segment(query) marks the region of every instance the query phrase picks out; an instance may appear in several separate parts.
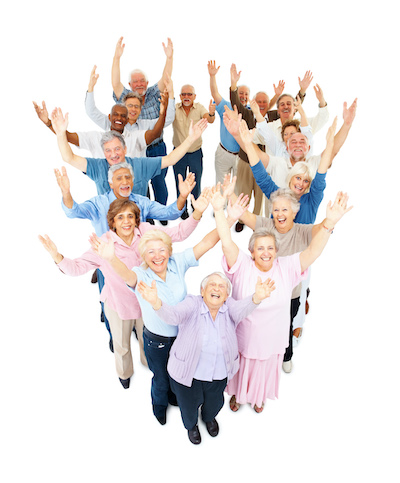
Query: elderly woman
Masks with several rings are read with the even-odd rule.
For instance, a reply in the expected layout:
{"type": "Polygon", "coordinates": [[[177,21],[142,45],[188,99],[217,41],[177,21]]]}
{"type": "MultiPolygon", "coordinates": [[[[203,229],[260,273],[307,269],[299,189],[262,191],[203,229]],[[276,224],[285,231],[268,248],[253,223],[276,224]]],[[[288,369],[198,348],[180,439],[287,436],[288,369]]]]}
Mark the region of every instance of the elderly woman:
{"type": "Polygon", "coordinates": [[[201,296],[188,295],[183,301],[173,306],[167,304],[158,297],[156,282],[150,287],[143,282],[139,282],[137,289],[144,300],[148,302],[163,321],[178,328],[178,335],[171,348],[167,369],[170,376],[171,388],[176,395],[184,426],[188,431],[189,440],[194,444],[201,443],[201,436],[198,427],[198,410],[201,405],[202,420],[205,422],[208,433],[213,437],[217,436],[219,429],[216,417],[224,403],[223,393],[227,383],[239,369],[238,347],[235,331],[239,323],[255,309],[274,289],[274,282],[268,279],[263,284],[258,276],[254,293],[242,300],[235,300],[230,297],[231,285],[227,277],[219,272],[214,272],[201,282],[201,296]]]}
{"type": "Polygon", "coordinates": [[[290,315],[289,310],[293,290],[306,275],[306,270],[321,254],[336,224],[349,209],[347,205],[348,196],[342,193],[338,194],[333,205],[328,203],[326,219],[320,226],[295,225],[298,230],[293,227],[294,212],[285,198],[278,198],[274,203],[274,220],[278,226],[257,228],[250,239],[249,245],[250,257],[241,251],[232,240],[230,230],[223,211],[224,197],[217,192],[212,200],[218,232],[220,236],[224,255],[223,268],[233,286],[233,298],[238,299],[246,297],[253,282],[260,276],[263,281],[269,278],[274,280],[276,290],[251,314],[238,326],[237,333],[240,359],[239,371],[228,384],[227,391],[232,397],[230,401],[230,408],[236,412],[242,403],[250,403],[256,412],[261,412],[267,398],[273,399],[278,396],[279,380],[283,358],[288,342],[288,335],[290,324],[290,315]],[[291,255],[277,257],[277,253],[281,254],[281,247],[278,238],[284,246],[289,242],[291,255]],[[306,248],[298,248],[308,238],[310,242],[306,248]]]}
{"type": "MultiPolygon", "coordinates": [[[[176,404],[176,399],[170,388],[168,374],[166,368],[170,349],[178,333],[177,327],[171,326],[160,319],[149,303],[144,300],[135,290],[138,282],[143,281],[150,287],[155,280],[160,300],[171,305],[175,305],[186,297],[185,273],[191,267],[198,265],[198,260],[220,240],[216,229],[209,233],[195,246],[177,254],[172,254],[172,241],[163,231],[153,230],[143,236],[139,244],[139,251],[144,263],[141,267],[135,267],[131,270],[119,259],[112,243],[106,243],[102,240],[94,240],[93,247],[97,253],[108,261],[110,265],[123,280],[129,286],[135,291],[142,311],[145,324],[143,333],[144,341],[144,348],[149,367],[153,374],[151,389],[153,412],[160,424],[165,424],[168,404],[176,404]]],[[[235,205],[240,206],[240,199],[235,205]]]]}
{"type": "MultiPolygon", "coordinates": [[[[101,292],[100,299],[105,304],[105,312],[109,322],[114,344],[114,351],[116,370],[122,386],[126,389],[130,386],[130,379],[133,374],[133,367],[130,340],[133,327],[135,326],[140,348],[140,356],[142,364],[147,365],[143,344],[143,322],[140,308],[136,297],[111,268],[92,248],[80,257],[72,260],[65,257],[59,253],[56,246],[47,235],[39,238],[45,248],[50,254],[60,270],[65,274],[75,276],[83,274],[95,268],[101,269],[105,278],[105,284],[101,292]]],[[[130,268],[140,265],[141,261],[138,249],[139,242],[144,235],[154,228],[150,223],[140,221],[140,210],[134,202],[126,199],[116,200],[111,203],[107,216],[110,230],[99,239],[96,235],[92,235],[96,244],[100,240],[111,243],[117,255],[130,268]]],[[[159,227],[175,241],[181,241],[187,238],[197,226],[203,212],[208,205],[208,199],[202,194],[194,203],[195,210],[189,218],[175,227],[159,227]]]]}

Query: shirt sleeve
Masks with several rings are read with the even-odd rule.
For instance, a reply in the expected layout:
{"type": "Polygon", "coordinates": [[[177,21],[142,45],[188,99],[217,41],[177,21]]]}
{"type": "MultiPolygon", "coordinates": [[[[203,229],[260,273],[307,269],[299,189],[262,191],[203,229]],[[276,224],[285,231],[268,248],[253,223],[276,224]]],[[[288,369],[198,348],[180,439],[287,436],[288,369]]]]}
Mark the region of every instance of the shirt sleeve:
{"type": "Polygon", "coordinates": [[[175,99],[169,99],[167,109],[164,127],[171,125],[175,118],[175,99]]]}
{"type": "Polygon", "coordinates": [[[148,217],[159,220],[174,220],[178,218],[183,213],[184,209],[178,211],[177,202],[171,204],[166,206],[162,204],[152,200],[149,204],[148,217]]]}
{"type": "Polygon", "coordinates": [[[96,107],[94,97],[94,92],[86,92],[85,103],[85,109],[88,116],[95,124],[105,131],[109,130],[111,125],[107,115],[103,113],[96,107]]]}
{"type": "Polygon", "coordinates": [[[119,99],[116,96],[114,92],[113,93],[113,98],[116,103],[122,103],[122,100],[126,94],[127,94],[132,91],[130,90],[129,90],[124,87],[123,86],[123,91],[119,99]]]}
{"type": "Polygon", "coordinates": [[[279,188],[274,182],[271,177],[266,171],[261,161],[259,161],[255,166],[251,166],[252,171],[256,181],[258,185],[261,189],[267,198],[269,198],[271,194],[279,188]]]}
{"type": "Polygon", "coordinates": [[[67,217],[71,219],[77,218],[80,219],[88,219],[92,221],[95,221],[99,219],[99,212],[95,204],[90,200],[79,204],[74,201],[71,209],[66,207],[62,201],[61,205],[63,210],[67,217]]]}
{"type": "Polygon", "coordinates": [[[309,119],[309,124],[311,127],[312,131],[314,134],[317,132],[328,122],[329,118],[328,106],[324,106],[326,107],[320,108],[318,110],[318,114],[314,117],[309,119]]]}

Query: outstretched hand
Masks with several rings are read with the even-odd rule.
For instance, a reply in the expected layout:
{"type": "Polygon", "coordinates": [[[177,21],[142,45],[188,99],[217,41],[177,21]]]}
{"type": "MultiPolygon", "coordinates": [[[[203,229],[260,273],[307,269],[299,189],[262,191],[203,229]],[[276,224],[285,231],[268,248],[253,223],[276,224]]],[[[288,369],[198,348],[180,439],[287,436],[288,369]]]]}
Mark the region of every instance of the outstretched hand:
{"type": "Polygon", "coordinates": [[[61,108],[55,108],[52,113],[51,119],[53,128],[54,130],[57,135],[64,133],[67,131],[68,123],[68,113],[66,113],[64,117],[61,108]]]}
{"type": "Polygon", "coordinates": [[[91,72],[88,87],[88,92],[92,92],[96,84],[99,77],[99,74],[96,74],[96,70],[97,66],[95,64],[91,72]]]}
{"type": "Polygon", "coordinates": [[[227,206],[227,212],[229,217],[233,220],[237,220],[241,218],[243,214],[247,211],[249,204],[249,196],[242,193],[241,193],[233,204],[232,204],[230,199],[227,206]]]}
{"type": "Polygon", "coordinates": [[[142,298],[153,306],[157,304],[158,298],[158,294],[155,280],[153,280],[151,284],[151,287],[146,284],[145,282],[141,281],[140,280],[137,284],[136,289],[142,297],[142,298]]]}
{"type": "Polygon", "coordinates": [[[178,183],[180,195],[184,197],[185,198],[187,198],[194,188],[196,184],[195,177],[194,173],[189,172],[185,180],[183,180],[182,174],[178,174],[178,183]]]}
{"type": "Polygon", "coordinates": [[[58,185],[60,188],[62,193],[69,193],[70,191],[70,182],[65,166],[61,166],[61,173],[59,169],[54,169],[54,171],[58,185]]]}
{"type": "Polygon", "coordinates": [[[107,242],[105,242],[98,237],[95,233],[91,233],[93,234],[88,238],[94,252],[102,258],[108,261],[110,261],[114,258],[115,254],[114,243],[109,233],[107,233],[107,242]]]}
{"type": "Polygon", "coordinates": [[[194,209],[194,210],[199,211],[202,215],[207,208],[208,207],[212,197],[212,193],[211,188],[207,187],[203,189],[201,193],[197,199],[196,200],[192,194],[191,197],[191,203],[194,209]]]}
{"type": "Polygon", "coordinates": [[[326,212],[326,217],[330,226],[328,227],[333,229],[333,228],[340,219],[348,212],[353,208],[353,206],[347,207],[349,197],[347,194],[339,191],[334,202],[329,201],[326,212]],[[331,226],[333,223],[333,227],[331,226]]]}
{"type": "Polygon", "coordinates": [[[253,299],[254,303],[258,304],[259,303],[266,298],[268,298],[275,289],[275,282],[269,278],[267,278],[263,283],[260,276],[259,278],[258,276],[253,299]]]}
{"type": "Polygon", "coordinates": [[[49,118],[47,109],[46,105],[44,101],[42,101],[42,107],[40,107],[37,103],[33,101],[33,103],[36,113],[38,117],[44,124],[49,125],[49,118]]]}

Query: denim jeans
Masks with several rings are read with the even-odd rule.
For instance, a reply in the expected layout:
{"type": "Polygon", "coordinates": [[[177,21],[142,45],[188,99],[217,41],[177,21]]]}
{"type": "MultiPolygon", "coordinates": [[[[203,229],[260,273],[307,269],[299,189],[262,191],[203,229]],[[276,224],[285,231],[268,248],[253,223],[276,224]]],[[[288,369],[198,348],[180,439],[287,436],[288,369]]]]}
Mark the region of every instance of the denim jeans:
{"type": "Polygon", "coordinates": [[[156,416],[162,414],[165,410],[169,402],[175,402],[175,397],[170,388],[169,377],[167,371],[167,365],[170,349],[176,337],[166,337],[158,336],[150,332],[145,327],[143,332],[144,346],[144,350],[147,360],[149,369],[152,371],[153,375],[151,386],[151,395],[153,407],[153,411],[156,416]]]}
{"type": "Polygon", "coordinates": [[[183,179],[185,179],[188,171],[195,174],[195,178],[196,184],[192,192],[195,199],[197,199],[201,192],[201,180],[203,169],[203,155],[201,147],[200,149],[192,153],[186,153],[173,167],[175,179],[177,193],[177,197],[179,197],[179,189],[178,174],[182,175],[183,179]]]}

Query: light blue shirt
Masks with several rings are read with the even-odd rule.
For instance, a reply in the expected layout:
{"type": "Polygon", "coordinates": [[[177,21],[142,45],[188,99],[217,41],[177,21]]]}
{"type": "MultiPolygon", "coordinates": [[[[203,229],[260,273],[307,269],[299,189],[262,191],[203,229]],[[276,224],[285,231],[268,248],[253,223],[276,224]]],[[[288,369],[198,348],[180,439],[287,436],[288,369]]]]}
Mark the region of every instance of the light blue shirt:
{"type": "Polygon", "coordinates": [[[240,146],[234,138],[228,131],[225,126],[223,122],[223,114],[225,111],[224,106],[226,105],[232,110],[231,103],[222,98],[220,103],[216,107],[216,111],[220,117],[220,141],[224,148],[233,153],[239,153],[240,146]]]}
{"type": "MultiPolygon", "coordinates": [[[[113,191],[110,191],[103,195],[99,195],[91,199],[79,204],[74,202],[73,207],[69,210],[62,201],[62,207],[67,217],[71,218],[90,219],[97,235],[100,236],[109,230],[107,219],[107,214],[111,203],[117,199],[113,191]]],[[[166,206],[143,196],[131,193],[128,199],[136,203],[140,210],[140,219],[143,223],[147,218],[151,218],[161,220],[173,220],[178,218],[184,210],[179,211],[176,202],[166,206]]]]}
{"type": "MultiPolygon", "coordinates": [[[[131,165],[134,172],[134,180],[133,193],[145,196],[147,195],[148,182],[154,177],[159,175],[161,172],[162,157],[142,157],[144,158],[137,157],[133,158],[125,157],[125,161],[131,165]]],[[[110,188],[108,180],[108,171],[110,167],[106,159],[100,158],[86,158],[87,164],[87,168],[86,173],[89,178],[95,181],[98,194],[100,195],[109,192],[110,188]]]]}
{"type": "MultiPolygon", "coordinates": [[[[145,269],[142,267],[133,267],[133,271],[137,274],[138,281],[144,281],[147,285],[151,286],[152,280],[156,281],[158,296],[162,301],[170,305],[175,305],[183,300],[187,294],[187,289],[185,281],[185,273],[191,267],[198,266],[199,262],[196,259],[192,248],[188,248],[183,252],[171,255],[169,259],[167,268],[166,281],[163,280],[149,268],[145,269]]],[[[166,337],[175,337],[178,332],[178,327],[169,325],[160,319],[150,304],[141,297],[140,293],[131,288],[134,292],[138,300],[140,305],[145,326],[152,333],[166,337]]]]}

